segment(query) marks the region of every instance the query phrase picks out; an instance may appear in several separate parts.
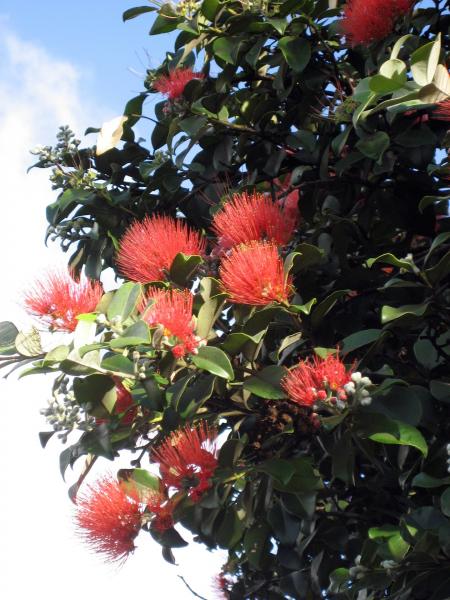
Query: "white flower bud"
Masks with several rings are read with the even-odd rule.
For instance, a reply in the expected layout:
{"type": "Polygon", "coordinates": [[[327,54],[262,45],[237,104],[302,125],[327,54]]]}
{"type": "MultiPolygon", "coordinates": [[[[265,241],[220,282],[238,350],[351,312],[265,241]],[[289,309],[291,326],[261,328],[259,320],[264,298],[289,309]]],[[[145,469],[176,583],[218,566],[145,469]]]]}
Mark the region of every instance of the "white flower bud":
{"type": "Polygon", "coordinates": [[[102,313],[99,313],[96,318],[96,322],[99,324],[105,324],[107,321],[106,315],[102,313]]]}
{"type": "Polygon", "coordinates": [[[370,395],[370,394],[367,390],[363,389],[360,393],[363,398],[365,397],[369,397],[370,395]]]}
{"type": "Polygon", "coordinates": [[[111,323],[114,325],[119,325],[122,321],[122,319],[121,315],[116,315],[111,319],[111,323]]]}
{"type": "Polygon", "coordinates": [[[372,398],[370,397],[363,397],[360,402],[362,406],[369,406],[372,402],[372,398]]]}
{"type": "Polygon", "coordinates": [[[353,382],[349,382],[343,386],[346,393],[351,395],[355,393],[355,383],[353,382]]]}
{"type": "Polygon", "coordinates": [[[372,382],[369,377],[365,376],[366,377],[362,377],[360,382],[362,386],[367,386],[372,384],[372,382]]]}
{"type": "Polygon", "coordinates": [[[354,372],[351,377],[352,381],[357,384],[358,383],[361,381],[362,376],[360,372],[354,372]]]}

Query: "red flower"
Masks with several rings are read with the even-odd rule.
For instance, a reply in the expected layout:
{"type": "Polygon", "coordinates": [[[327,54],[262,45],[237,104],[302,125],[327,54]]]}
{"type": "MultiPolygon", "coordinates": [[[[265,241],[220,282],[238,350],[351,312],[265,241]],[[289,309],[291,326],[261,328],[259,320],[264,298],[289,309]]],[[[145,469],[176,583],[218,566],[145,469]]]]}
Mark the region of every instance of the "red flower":
{"type": "Polygon", "coordinates": [[[181,491],[186,490],[193,501],[198,501],[206,490],[210,488],[211,484],[210,480],[213,475],[218,463],[216,456],[217,450],[215,441],[217,437],[217,430],[209,428],[204,422],[193,428],[187,426],[174,432],[159,445],[153,452],[154,461],[160,463],[160,473],[165,485],[181,491]]]}
{"type": "Polygon", "coordinates": [[[117,258],[117,263],[123,275],[133,281],[144,283],[164,279],[176,255],[181,252],[190,255],[200,255],[204,253],[205,243],[199,234],[190,230],[182,220],[164,216],[147,217],[141,222],[135,221],[128,229],[122,238],[117,258]]]}
{"type": "Polygon", "coordinates": [[[153,84],[154,89],[163,94],[170,100],[174,100],[180,97],[183,93],[186,85],[193,79],[203,79],[204,75],[201,73],[194,72],[189,67],[184,69],[175,69],[169,72],[169,76],[161,75],[155,80],[153,84]]]}
{"type": "Polygon", "coordinates": [[[366,44],[386,38],[394,29],[395,21],[400,17],[408,13],[412,6],[413,0],[349,0],[344,8],[344,17],[341,23],[343,31],[348,40],[353,46],[362,44],[366,44]]]}
{"type": "Polygon", "coordinates": [[[239,194],[233,194],[230,200],[226,202],[224,208],[214,216],[213,229],[219,239],[219,243],[222,249],[228,249],[239,244],[262,240],[268,240],[278,245],[285,245],[290,241],[295,226],[286,219],[282,208],[274,203],[266,195],[256,192],[244,192],[239,194]]]}
{"type": "Polygon", "coordinates": [[[163,341],[170,347],[175,357],[179,358],[188,353],[196,353],[198,347],[201,340],[195,334],[195,321],[192,314],[193,306],[193,295],[187,290],[173,290],[159,289],[151,287],[141,305],[142,318],[152,327],[161,325],[163,341]],[[147,307],[150,300],[154,303],[147,307]]]}
{"type": "Polygon", "coordinates": [[[444,121],[450,121],[450,98],[445,100],[437,103],[430,116],[434,119],[444,121]]]}
{"type": "Polygon", "coordinates": [[[94,311],[102,296],[103,292],[101,283],[91,281],[83,275],[78,279],[74,279],[69,271],[64,269],[59,269],[52,272],[48,272],[43,278],[35,282],[34,287],[25,293],[24,298],[25,309],[31,314],[35,316],[51,330],[57,331],[72,332],[78,324],[77,315],[94,311]]]}
{"type": "Polygon", "coordinates": [[[75,518],[79,534],[84,541],[96,552],[104,554],[106,559],[112,561],[124,561],[135,548],[134,541],[140,530],[143,507],[140,502],[137,492],[125,491],[118,481],[109,476],[104,476],[93,485],[89,485],[84,495],[79,494],[77,498],[77,510],[75,518]]]}
{"type": "Polygon", "coordinates": [[[163,532],[174,526],[173,513],[173,505],[161,491],[151,491],[146,494],[145,502],[148,508],[155,516],[152,520],[152,527],[159,532],[163,532]]]}
{"type": "Polygon", "coordinates": [[[251,305],[265,305],[275,302],[287,302],[291,292],[291,278],[285,275],[283,262],[279,256],[277,247],[271,243],[261,242],[252,242],[246,245],[241,245],[233,249],[232,254],[224,259],[220,268],[220,276],[225,289],[233,302],[251,305]]]}
{"type": "Polygon", "coordinates": [[[351,376],[354,369],[347,370],[343,362],[337,356],[329,355],[324,359],[317,357],[303,361],[300,361],[298,365],[291,370],[282,381],[282,386],[290,398],[292,400],[302,406],[311,406],[317,401],[322,401],[333,398],[346,401],[347,397],[344,386],[351,381],[351,376]]]}
{"type": "Polygon", "coordinates": [[[229,594],[229,588],[232,584],[232,583],[223,572],[222,572],[214,576],[212,584],[212,590],[216,599],[219,600],[226,600],[230,597],[229,594]]]}

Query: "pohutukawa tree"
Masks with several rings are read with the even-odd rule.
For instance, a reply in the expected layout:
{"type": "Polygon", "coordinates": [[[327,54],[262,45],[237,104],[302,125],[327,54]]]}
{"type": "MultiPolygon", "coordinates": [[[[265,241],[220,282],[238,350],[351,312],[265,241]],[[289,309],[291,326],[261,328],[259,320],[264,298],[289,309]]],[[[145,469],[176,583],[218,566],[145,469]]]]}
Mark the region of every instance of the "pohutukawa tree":
{"type": "Polygon", "coordinates": [[[96,145],[84,148],[67,127],[60,129],[57,146],[37,149],[37,167],[51,169],[51,180],[60,196],[47,207],[48,235],[70,253],[68,273],[56,271],[25,291],[24,307],[47,329],[66,332],[66,343],[42,348],[39,330],[20,334],[11,322],[1,324],[2,364],[28,366],[24,374],[51,373],[54,381],[51,400],[44,413],[51,428],[41,435],[43,446],[55,433],[66,446],[61,455],[62,470],[74,465],[82,471],[70,492],[81,537],[107,560],[122,561],[139,546],[141,536],[152,535],[166,560],[174,563],[173,549],[186,545],[182,535],[187,527],[205,547],[227,549],[228,558],[214,584],[219,596],[236,600],[296,598],[438,600],[450,597],[450,334],[449,107],[448,36],[450,13],[444,0],[417,2],[409,0],[279,0],[202,0],[129,8],[123,18],[153,18],[150,36],[178,31],[174,46],[158,69],[148,70],[143,91],[127,103],[122,116],[88,133],[98,133],[96,145]],[[97,457],[107,457],[119,470],[96,481],[89,470],[97,457]],[[100,281],[105,268],[115,269],[117,288],[103,292],[100,281]]]}

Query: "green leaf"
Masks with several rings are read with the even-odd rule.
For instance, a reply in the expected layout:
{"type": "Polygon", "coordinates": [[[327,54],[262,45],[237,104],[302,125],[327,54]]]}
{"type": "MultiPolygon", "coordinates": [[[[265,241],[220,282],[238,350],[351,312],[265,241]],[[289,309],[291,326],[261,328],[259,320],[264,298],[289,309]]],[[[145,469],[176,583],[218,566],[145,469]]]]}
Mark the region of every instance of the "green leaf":
{"type": "Polygon", "coordinates": [[[303,38],[291,36],[287,36],[280,39],[278,45],[288,65],[297,73],[301,73],[309,63],[311,56],[311,48],[309,42],[303,38]]]}
{"type": "Polygon", "coordinates": [[[213,21],[217,12],[218,12],[220,5],[220,0],[204,0],[201,6],[201,12],[205,17],[211,21],[213,21]]]}
{"type": "Polygon", "coordinates": [[[398,307],[393,307],[386,305],[382,307],[381,314],[381,322],[384,324],[400,318],[406,316],[418,317],[422,317],[425,313],[428,308],[428,303],[424,303],[416,305],[406,305],[398,307]]]}
{"type": "Polygon", "coordinates": [[[387,61],[381,66],[379,74],[375,75],[370,78],[369,86],[372,91],[378,94],[384,94],[391,93],[402,88],[407,80],[406,70],[406,65],[403,61],[396,59],[392,59],[387,61]]]}
{"type": "Polygon", "coordinates": [[[412,486],[430,489],[441,487],[450,484],[450,477],[442,478],[438,478],[429,475],[423,472],[416,474],[411,483],[412,486]]]}
{"type": "Polygon", "coordinates": [[[228,440],[221,446],[218,457],[219,465],[222,467],[226,467],[233,468],[241,455],[244,449],[244,444],[240,440],[232,438],[228,440]]]}
{"type": "Polygon", "coordinates": [[[167,33],[176,29],[177,25],[181,22],[181,18],[177,14],[174,6],[168,3],[163,5],[160,10],[159,13],[152,26],[149,33],[151,35],[156,35],[164,33],[167,33]]]}
{"type": "Polygon", "coordinates": [[[101,365],[102,369],[123,375],[134,376],[134,363],[127,358],[121,354],[116,355],[110,355],[106,357],[102,360],[101,365]]]}
{"type": "Polygon", "coordinates": [[[288,311],[292,313],[302,314],[309,315],[311,312],[312,308],[317,302],[317,298],[312,298],[310,301],[305,304],[300,305],[296,304],[291,304],[289,307],[288,311]]]}
{"type": "Polygon", "coordinates": [[[202,257],[197,255],[186,255],[182,253],[178,253],[174,259],[170,269],[170,277],[172,281],[184,287],[187,285],[193,276],[197,268],[202,262],[202,257]]]}
{"type": "Polygon", "coordinates": [[[225,379],[232,380],[234,379],[234,372],[230,361],[226,353],[219,348],[211,346],[203,346],[199,348],[198,354],[192,356],[192,361],[198,368],[203,369],[213,374],[225,379]]]}
{"type": "Polygon", "coordinates": [[[139,7],[134,7],[127,10],[123,13],[122,17],[124,22],[146,13],[155,11],[156,9],[155,7],[143,6],[137,6],[139,7]]]}
{"type": "Polygon", "coordinates": [[[117,393],[115,384],[112,378],[108,376],[98,374],[94,374],[83,378],[76,377],[73,382],[73,387],[76,400],[81,405],[86,407],[90,414],[100,417],[113,412],[115,404],[117,400],[117,393]]]}
{"type": "Polygon", "coordinates": [[[411,54],[411,71],[414,79],[420,86],[424,86],[432,82],[439,60],[441,45],[440,33],[435,40],[420,47],[411,54]]]}
{"type": "Polygon", "coordinates": [[[221,59],[228,64],[236,64],[237,56],[238,56],[241,39],[233,37],[219,37],[214,40],[212,47],[214,55],[221,59]]]}
{"type": "Polygon", "coordinates": [[[380,163],[384,153],[390,147],[390,140],[389,136],[386,132],[378,131],[359,140],[356,144],[356,148],[366,156],[380,163]]]}
{"type": "Polygon", "coordinates": [[[320,476],[315,471],[309,458],[306,457],[292,458],[288,461],[294,469],[294,473],[287,483],[285,484],[275,479],[274,486],[279,491],[297,494],[302,493],[315,491],[322,489],[323,485],[320,476]]]}
{"type": "Polygon", "coordinates": [[[61,345],[54,348],[47,353],[44,358],[42,362],[42,366],[50,365],[53,363],[58,363],[66,359],[69,353],[69,346],[61,345]]]}
{"type": "Polygon", "coordinates": [[[15,340],[19,332],[16,326],[11,322],[0,322],[0,354],[6,354],[15,353],[16,350],[15,345],[15,340]]]}
{"type": "Polygon", "coordinates": [[[269,555],[270,545],[270,527],[265,523],[256,523],[248,529],[245,534],[243,544],[246,558],[251,566],[256,569],[259,569],[264,561],[269,555]]]}
{"type": "Polygon", "coordinates": [[[241,539],[245,529],[245,523],[242,515],[241,515],[233,509],[225,510],[223,518],[218,528],[215,532],[215,539],[219,546],[223,548],[233,548],[241,539]]]}
{"type": "Polygon", "coordinates": [[[281,366],[271,365],[258,372],[257,375],[245,379],[243,385],[244,389],[260,397],[267,399],[278,399],[285,398],[286,394],[282,389],[280,383],[283,377],[287,374],[287,370],[281,366]]]}
{"type": "Polygon", "coordinates": [[[135,468],[133,469],[120,469],[117,474],[119,479],[120,480],[129,484],[130,489],[136,488],[144,495],[148,490],[159,491],[161,487],[161,480],[157,476],[142,468],[135,468]]]}
{"type": "Polygon", "coordinates": [[[176,529],[173,528],[160,532],[151,527],[150,532],[151,536],[162,546],[165,548],[179,548],[186,547],[188,544],[181,536],[176,529]]]}
{"type": "Polygon", "coordinates": [[[295,465],[290,461],[285,459],[273,458],[266,461],[257,467],[258,470],[265,473],[269,475],[275,479],[279,482],[284,485],[288,484],[291,479],[296,471],[295,465]]]}
{"type": "Polygon", "coordinates": [[[399,259],[392,254],[386,253],[375,258],[371,258],[366,261],[367,266],[370,268],[378,262],[385,264],[389,264],[406,270],[409,272],[414,272],[412,261],[404,259],[399,259]]]}
{"type": "Polygon", "coordinates": [[[109,320],[119,317],[123,323],[126,319],[134,311],[141,296],[142,292],[140,284],[131,282],[127,282],[122,285],[115,293],[107,309],[107,316],[109,320]]]}
{"type": "Polygon", "coordinates": [[[430,391],[434,398],[440,401],[445,403],[450,404],[450,382],[443,381],[439,380],[432,380],[430,383],[430,391]]]}
{"type": "Polygon", "coordinates": [[[135,323],[126,329],[120,337],[111,340],[110,345],[111,348],[116,349],[124,348],[130,346],[147,345],[151,343],[150,331],[148,325],[144,321],[140,320],[135,323]]]}
{"type": "Polygon", "coordinates": [[[205,339],[207,338],[214,324],[221,312],[225,301],[226,295],[221,295],[223,294],[207,299],[201,307],[198,313],[197,319],[196,332],[198,336],[205,339]]]}
{"type": "Polygon", "coordinates": [[[354,333],[346,337],[342,341],[342,346],[341,348],[344,355],[374,342],[378,339],[382,331],[381,329],[366,329],[354,333]]]}
{"type": "Polygon", "coordinates": [[[347,289],[345,290],[337,290],[331,293],[328,297],[321,301],[313,311],[311,316],[313,327],[317,327],[323,319],[329,312],[334,306],[339,299],[347,295],[351,290],[347,289]]]}
{"type": "Polygon", "coordinates": [[[397,420],[393,420],[381,414],[365,412],[358,417],[359,433],[362,437],[366,437],[376,442],[391,445],[403,445],[415,447],[426,457],[428,453],[428,448],[425,440],[419,430],[412,426],[397,420]]]}

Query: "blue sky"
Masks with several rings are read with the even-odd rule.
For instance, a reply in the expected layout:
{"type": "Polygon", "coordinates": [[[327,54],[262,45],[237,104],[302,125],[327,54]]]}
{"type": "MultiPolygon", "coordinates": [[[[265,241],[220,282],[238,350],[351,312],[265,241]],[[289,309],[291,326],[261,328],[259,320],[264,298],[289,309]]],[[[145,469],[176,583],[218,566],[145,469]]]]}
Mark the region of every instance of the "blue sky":
{"type": "MultiPolygon", "coordinates": [[[[0,146],[2,221],[0,241],[0,275],[2,283],[0,298],[0,320],[11,320],[25,331],[31,324],[21,308],[21,294],[43,269],[66,261],[56,245],[44,247],[45,206],[54,200],[46,172],[36,169],[26,173],[33,159],[28,150],[39,144],[53,144],[58,125],[69,124],[80,136],[89,125],[98,126],[121,113],[127,100],[140,91],[147,66],[156,67],[173,42],[168,36],[147,36],[153,17],[145,16],[123,24],[121,14],[134,3],[122,0],[30,1],[0,0],[0,146]]],[[[43,376],[18,380],[13,376],[6,380],[0,378],[0,458],[1,488],[0,499],[1,563],[0,596],[12,600],[35,597],[50,600],[73,600],[99,598],[118,600],[131,595],[147,595],[154,600],[185,600],[193,598],[176,574],[184,575],[194,589],[207,598],[212,600],[211,581],[225,559],[195,544],[175,552],[180,565],[174,568],[163,561],[159,546],[147,535],[139,535],[137,551],[119,571],[88,552],[75,537],[72,521],[72,508],[66,489],[77,477],[70,472],[66,484],[59,475],[58,458],[63,446],[52,439],[45,451],[40,448],[37,432],[49,430],[38,411],[45,406],[50,393],[51,380],[43,376]]],[[[98,472],[129,466],[126,458],[117,464],[100,462],[98,472]]],[[[91,135],[86,143],[93,144],[96,139],[91,135]]]]}
{"type": "Polygon", "coordinates": [[[0,4],[0,13],[9,29],[13,30],[22,38],[34,44],[44,46],[48,53],[62,60],[67,60],[76,65],[82,74],[81,91],[108,102],[120,110],[127,100],[142,89],[142,79],[131,70],[143,75],[148,65],[155,67],[164,56],[165,50],[170,49],[170,40],[165,36],[147,36],[154,16],[150,14],[122,23],[122,12],[136,5],[145,5],[147,0],[82,0],[58,2],[54,0],[41,0],[37,2],[22,2],[15,0],[3,0],[0,4]]]}

